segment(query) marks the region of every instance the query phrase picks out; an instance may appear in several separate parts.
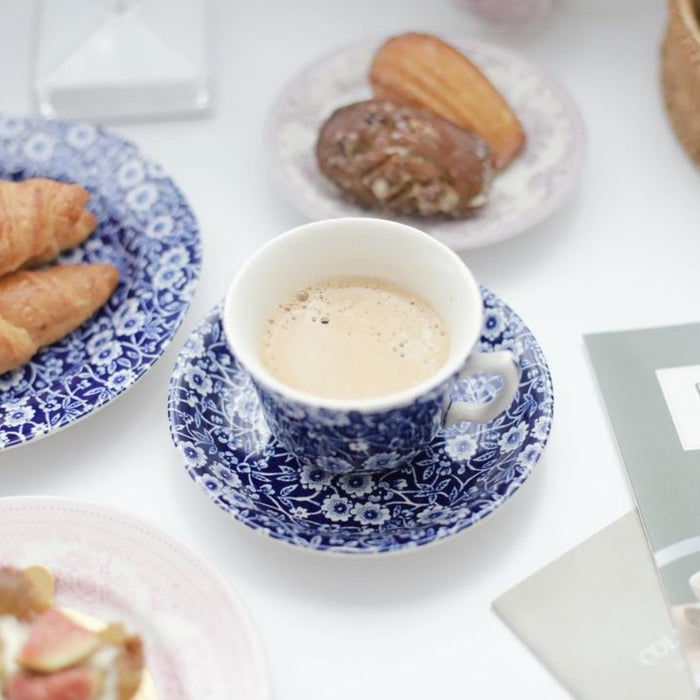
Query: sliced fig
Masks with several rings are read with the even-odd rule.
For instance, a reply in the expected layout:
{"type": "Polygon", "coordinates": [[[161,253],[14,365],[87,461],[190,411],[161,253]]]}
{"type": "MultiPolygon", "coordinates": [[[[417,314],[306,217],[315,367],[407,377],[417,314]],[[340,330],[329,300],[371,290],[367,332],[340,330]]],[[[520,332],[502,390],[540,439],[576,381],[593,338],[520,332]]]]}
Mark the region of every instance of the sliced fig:
{"type": "Polygon", "coordinates": [[[9,614],[23,621],[28,621],[50,608],[52,604],[52,596],[47,596],[46,588],[36,584],[31,572],[28,576],[25,571],[11,567],[0,567],[0,615],[9,614]]]}
{"type": "Polygon", "coordinates": [[[118,700],[131,700],[138,690],[141,684],[144,664],[142,639],[134,635],[125,639],[122,647],[119,651],[115,661],[117,676],[117,694],[118,700]]]}
{"type": "Polygon", "coordinates": [[[8,700],[94,700],[99,697],[103,687],[104,678],[102,673],[95,669],[79,667],[67,669],[44,675],[35,674],[23,671],[15,674],[9,679],[5,690],[8,700]]]}
{"type": "Polygon", "coordinates": [[[18,661],[25,669],[45,673],[63,669],[77,664],[87,658],[102,644],[98,635],[76,623],[58,609],[50,609],[36,619],[32,626],[27,640],[19,653],[18,661]]]}

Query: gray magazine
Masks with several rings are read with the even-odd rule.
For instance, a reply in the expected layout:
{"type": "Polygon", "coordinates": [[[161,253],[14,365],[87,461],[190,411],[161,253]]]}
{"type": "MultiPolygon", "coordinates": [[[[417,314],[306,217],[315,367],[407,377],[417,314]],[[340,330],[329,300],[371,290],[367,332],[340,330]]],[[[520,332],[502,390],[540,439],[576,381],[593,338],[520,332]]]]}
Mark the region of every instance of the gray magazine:
{"type": "Polygon", "coordinates": [[[640,330],[592,334],[584,338],[637,504],[639,513],[670,609],[679,631],[696,686],[700,688],[700,323],[640,330]]]}
{"type": "Polygon", "coordinates": [[[493,605],[496,612],[531,649],[572,694],[581,700],[693,700],[697,698],[683,657],[680,653],[680,633],[674,627],[637,513],[633,511],[554,561],[498,598],[493,605]]]}

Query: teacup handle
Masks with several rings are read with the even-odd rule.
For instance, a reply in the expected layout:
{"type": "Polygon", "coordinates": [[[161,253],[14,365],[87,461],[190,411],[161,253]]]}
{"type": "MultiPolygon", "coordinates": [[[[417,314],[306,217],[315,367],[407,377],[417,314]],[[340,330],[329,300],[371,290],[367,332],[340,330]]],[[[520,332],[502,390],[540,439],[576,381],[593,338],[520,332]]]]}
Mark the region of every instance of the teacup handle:
{"type": "Polygon", "coordinates": [[[446,427],[462,421],[466,421],[482,423],[489,421],[506,409],[511,403],[517,391],[520,381],[520,371],[514,356],[509,350],[483,353],[473,353],[459,372],[458,378],[462,379],[472,374],[479,373],[489,373],[502,375],[504,383],[496,396],[487,402],[481,403],[473,403],[462,401],[453,401],[448,410],[444,423],[446,427]]]}

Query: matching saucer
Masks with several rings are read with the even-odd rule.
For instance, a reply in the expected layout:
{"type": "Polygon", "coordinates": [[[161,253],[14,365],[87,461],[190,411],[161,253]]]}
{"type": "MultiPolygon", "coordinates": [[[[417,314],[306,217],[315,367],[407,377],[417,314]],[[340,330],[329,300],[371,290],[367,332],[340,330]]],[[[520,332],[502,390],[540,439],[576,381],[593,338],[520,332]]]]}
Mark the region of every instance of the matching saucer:
{"type": "MultiPolygon", "coordinates": [[[[329,475],[320,469],[298,467],[294,456],[285,451],[270,434],[261,412],[259,401],[250,381],[228,349],[221,323],[221,305],[216,306],[188,339],[179,355],[170,384],[168,410],[172,440],[183,455],[189,475],[207,492],[214,503],[246,525],[277,540],[322,552],[364,554],[410,549],[444,539],[475,524],[500,506],[521,486],[540,457],[549,435],[553,409],[553,393],[550,372],[538,343],[520,318],[493,293],[482,287],[486,315],[478,351],[511,350],[518,359],[521,372],[519,391],[509,409],[488,424],[461,423],[441,431],[436,439],[407,466],[378,474],[329,475]]],[[[499,387],[500,377],[479,374],[458,384],[453,395],[477,401],[488,400],[499,387]]]]}

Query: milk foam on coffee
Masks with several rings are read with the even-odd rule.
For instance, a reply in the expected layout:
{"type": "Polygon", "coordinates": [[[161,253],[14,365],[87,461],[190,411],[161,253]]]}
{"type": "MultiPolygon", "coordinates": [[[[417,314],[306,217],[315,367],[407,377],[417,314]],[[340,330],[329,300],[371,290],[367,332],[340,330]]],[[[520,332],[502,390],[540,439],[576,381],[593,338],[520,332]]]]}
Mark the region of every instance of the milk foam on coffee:
{"type": "Polygon", "coordinates": [[[341,277],[322,281],[299,290],[280,303],[276,311],[267,321],[261,344],[261,359],[267,370],[282,383],[315,396],[340,399],[363,399],[383,396],[409,388],[432,376],[446,361],[449,349],[449,338],[443,321],[438,312],[423,299],[404,287],[382,279],[370,277],[341,277]]]}

